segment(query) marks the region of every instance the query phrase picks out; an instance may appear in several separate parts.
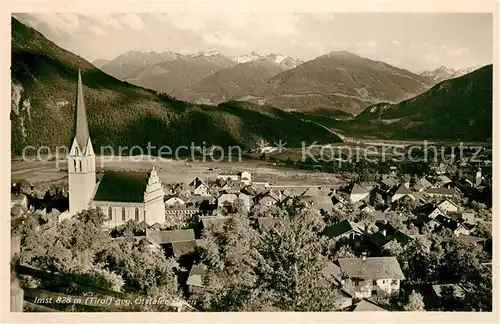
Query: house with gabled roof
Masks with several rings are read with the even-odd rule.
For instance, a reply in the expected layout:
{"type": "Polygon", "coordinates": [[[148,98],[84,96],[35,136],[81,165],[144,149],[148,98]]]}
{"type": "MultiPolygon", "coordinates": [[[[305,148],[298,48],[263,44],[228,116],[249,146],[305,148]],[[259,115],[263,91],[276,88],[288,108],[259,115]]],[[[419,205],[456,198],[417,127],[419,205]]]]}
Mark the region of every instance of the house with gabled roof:
{"type": "Polygon", "coordinates": [[[262,206],[270,206],[274,205],[280,201],[279,194],[280,193],[276,194],[274,190],[269,190],[267,191],[254,197],[253,200],[254,204],[258,204],[262,206]]]}
{"type": "Polygon", "coordinates": [[[332,198],[329,196],[300,196],[299,199],[311,208],[320,212],[331,212],[333,209],[334,204],[333,206],[332,198]]]}
{"type": "Polygon", "coordinates": [[[392,232],[388,232],[385,228],[370,236],[370,240],[375,247],[381,250],[390,248],[394,244],[397,242],[399,244],[403,247],[407,244],[414,240],[411,236],[407,234],[400,230],[393,230],[392,232]]]}
{"type": "Polygon", "coordinates": [[[442,187],[449,188],[449,187],[452,183],[452,181],[448,176],[444,175],[440,175],[436,178],[438,178],[438,180],[435,184],[436,187],[442,187]]]}
{"type": "Polygon", "coordinates": [[[333,239],[337,240],[344,239],[348,239],[352,240],[362,235],[363,233],[359,227],[353,221],[343,220],[325,228],[322,234],[333,239]]]}
{"type": "Polygon", "coordinates": [[[418,192],[422,192],[432,187],[432,183],[428,181],[425,177],[421,178],[413,185],[413,190],[418,192]]]}
{"type": "Polygon", "coordinates": [[[390,190],[398,185],[398,181],[391,177],[386,177],[380,181],[381,187],[381,189],[385,191],[389,191],[390,190]]]}
{"type": "Polygon", "coordinates": [[[233,216],[228,216],[217,215],[213,216],[199,216],[199,218],[202,223],[203,228],[206,229],[212,226],[223,226],[224,223],[233,218],[233,216]]]}
{"type": "Polygon", "coordinates": [[[351,202],[355,203],[362,200],[366,199],[370,195],[369,191],[365,189],[358,184],[354,184],[351,190],[350,195],[351,202]]]}
{"type": "Polygon", "coordinates": [[[223,206],[226,204],[233,204],[238,197],[239,196],[235,193],[222,193],[217,199],[217,205],[219,206],[223,206]]]}
{"type": "Polygon", "coordinates": [[[202,293],[204,289],[204,283],[203,283],[206,273],[206,266],[202,264],[195,264],[191,267],[186,284],[188,286],[190,295],[191,294],[198,293],[202,293]]]}
{"type": "Polygon", "coordinates": [[[445,199],[445,200],[438,204],[437,207],[438,208],[442,211],[446,213],[451,212],[458,212],[459,208],[459,206],[451,201],[447,199],[445,199]]]}
{"type": "Polygon", "coordinates": [[[341,269],[343,284],[341,286],[351,293],[354,297],[362,299],[374,296],[383,297],[398,295],[400,288],[400,283],[405,277],[396,258],[394,257],[367,257],[364,253],[361,258],[339,258],[338,263],[341,269]]]}
{"type": "Polygon", "coordinates": [[[167,253],[171,254],[177,257],[193,252],[197,246],[194,231],[193,229],[176,230],[158,231],[152,231],[148,229],[146,231],[146,238],[150,243],[152,247],[160,248],[164,247],[167,251],[167,253]]]}
{"type": "Polygon", "coordinates": [[[168,207],[172,207],[176,206],[178,207],[185,206],[188,201],[188,198],[181,195],[176,195],[169,197],[165,202],[165,206],[168,207]]]}
{"type": "Polygon", "coordinates": [[[381,307],[374,302],[370,300],[362,299],[362,300],[355,304],[353,310],[351,311],[356,312],[368,312],[383,311],[387,311],[387,310],[381,307]]]}
{"type": "Polygon", "coordinates": [[[433,197],[451,197],[455,195],[456,193],[457,192],[453,189],[451,189],[443,187],[438,187],[440,188],[430,188],[425,191],[425,195],[426,194],[433,197]]]}
{"type": "Polygon", "coordinates": [[[404,197],[408,197],[413,199],[414,201],[415,199],[415,198],[412,194],[412,192],[404,185],[406,184],[401,184],[392,194],[389,201],[394,202],[404,197]]]}
{"type": "Polygon", "coordinates": [[[11,208],[12,208],[17,205],[21,206],[22,208],[27,209],[28,207],[28,201],[27,196],[23,194],[19,194],[11,193],[11,208]]]}
{"type": "Polygon", "coordinates": [[[452,231],[457,236],[461,234],[468,235],[470,234],[470,228],[469,228],[458,219],[453,219],[449,217],[441,215],[438,215],[433,221],[437,222],[440,224],[437,226],[433,225],[434,229],[434,230],[438,230],[441,228],[446,228],[452,231]]]}

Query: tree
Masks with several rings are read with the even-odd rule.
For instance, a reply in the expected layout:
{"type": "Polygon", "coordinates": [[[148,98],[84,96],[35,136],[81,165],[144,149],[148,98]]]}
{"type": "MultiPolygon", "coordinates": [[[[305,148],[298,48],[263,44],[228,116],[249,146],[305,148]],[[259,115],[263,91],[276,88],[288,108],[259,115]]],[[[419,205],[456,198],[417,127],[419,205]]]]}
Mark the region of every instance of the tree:
{"type": "MultiPolygon", "coordinates": [[[[55,224],[49,223],[40,226],[36,218],[28,217],[20,229],[21,237],[21,262],[27,265],[61,275],[68,278],[77,283],[85,283],[98,286],[104,289],[150,296],[156,291],[160,291],[165,296],[170,296],[174,299],[178,294],[178,287],[175,269],[179,268],[173,259],[167,259],[162,250],[154,251],[143,241],[137,241],[130,237],[121,237],[113,239],[108,232],[102,230],[102,223],[104,216],[99,209],[83,210],[74,217],[55,224]]],[[[62,286],[57,282],[43,280],[36,283],[35,288],[47,289],[56,292],[75,294],[84,293],[78,285],[62,286]]]]}
{"type": "Polygon", "coordinates": [[[333,251],[332,250],[333,254],[332,258],[333,260],[337,260],[340,258],[355,258],[356,256],[352,248],[348,245],[344,245],[340,247],[340,248],[333,251]]]}
{"type": "Polygon", "coordinates": [[[407,303],[403,306],[404,311],[424,311],[425,309],[425,305],[423,300],[423,296],[420,293],[413,291],[412,292],[409,296],[407,303]]]}
{"type": "Polygon", "coordinates": [[[280,221],[275,223],[270,229],[259,232],[251,227],[247,218],[238,215],[220,227],[210,227],[204,234],[207,243],[202,250],[203,260],[208,267],[205,293],[197,300],[206,310],[217,311],[257,311],[272,310],[295,311],[330,311],[336,309],[338,298],[338,292],[326,278],[321,275],[327,261],[324,255],[328,249],[327,239],[320,235],[325,225],[319,213],[307,208],[297,208],[286,206],[281,209],[280,221]]]}

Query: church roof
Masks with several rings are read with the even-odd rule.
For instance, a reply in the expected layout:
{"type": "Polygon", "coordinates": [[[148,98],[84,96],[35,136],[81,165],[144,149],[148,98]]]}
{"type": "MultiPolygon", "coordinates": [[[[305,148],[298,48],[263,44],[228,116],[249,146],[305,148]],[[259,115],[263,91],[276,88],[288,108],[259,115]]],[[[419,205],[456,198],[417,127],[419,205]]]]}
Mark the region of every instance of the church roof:
{"type": "Polygon", "coordinates": [[[144,193],[148,184],[149,176],[148,172],[109,171],[108,171],[107,171],[102,178],[98,185],[98,188],[93,200],[98,201],[123,202],[144,202],[144,193]]]}
{"type": "Polygon", "coordinates": [[[76,100],[75,111],[75,123],[76,127],[75,132],[75,138],[80,149],[84,152],[88,142],[89,136],[89,130],[84,99],[82,79],[81,75],[81,71],[82,70],[78,69],[78,79],[76,100]]]}

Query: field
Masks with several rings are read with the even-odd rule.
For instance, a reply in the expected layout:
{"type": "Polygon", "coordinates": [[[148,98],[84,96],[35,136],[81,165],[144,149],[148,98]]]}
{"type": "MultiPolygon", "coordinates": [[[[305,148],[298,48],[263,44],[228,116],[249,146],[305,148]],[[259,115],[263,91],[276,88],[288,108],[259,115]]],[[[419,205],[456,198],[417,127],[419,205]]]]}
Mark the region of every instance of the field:
{"type": "MultiPolygon", "coordinates": [[[[250,171],[254,179],[270,181],[285,182],[290,185],[300,184],[304,185],[317,184],[333,184],[341,182],[341,178],[337,175],[326,173],[299,170],[281,169],[268,162],[256,160],[244,160],[240,162],[190,162],[162,159],[147,156],[133,157],[116,157],[96,157],[96,165],[97,171],[110,170],[149,170],[154,164],[159,172],[160,180],[164,183],[189,182],[197,176],[204,179],[215,178],[218,174],[235,173],[245,170],[250,171]]],[[[56,180],[67,177],[65,160],[45,162],[35,161],[25,161],[16,159],[11,161],[11,181],[15,182],[24,179],[32,183],[56,180]]]]}

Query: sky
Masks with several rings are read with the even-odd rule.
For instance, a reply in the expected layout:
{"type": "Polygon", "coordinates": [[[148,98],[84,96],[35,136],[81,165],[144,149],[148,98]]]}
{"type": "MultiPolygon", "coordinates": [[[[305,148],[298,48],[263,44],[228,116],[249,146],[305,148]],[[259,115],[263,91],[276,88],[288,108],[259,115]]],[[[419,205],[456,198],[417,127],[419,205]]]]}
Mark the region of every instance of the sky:
{"type": "Polygon", "coordinates": [[[493,46],[493,19],[491,14],[485,13],[343,13],[245,12],[205,12],[201,14],[191,11],[172,13],[136,13],[92,14],[46,13],[14,14],[20,21],[33,27],[60,46],[91,61],[98,59],[112,59],[128,51],[145,51],[191,53],[202,51],[219,51],[228,56],[242,55],[254,51],[260,54],[279,53],[304,60],[309,60],[332,51],[346,50],[368,58],[381,61],[416,72],[435,69],[443,65],[456,69],[492,63],[493,46]]]}

